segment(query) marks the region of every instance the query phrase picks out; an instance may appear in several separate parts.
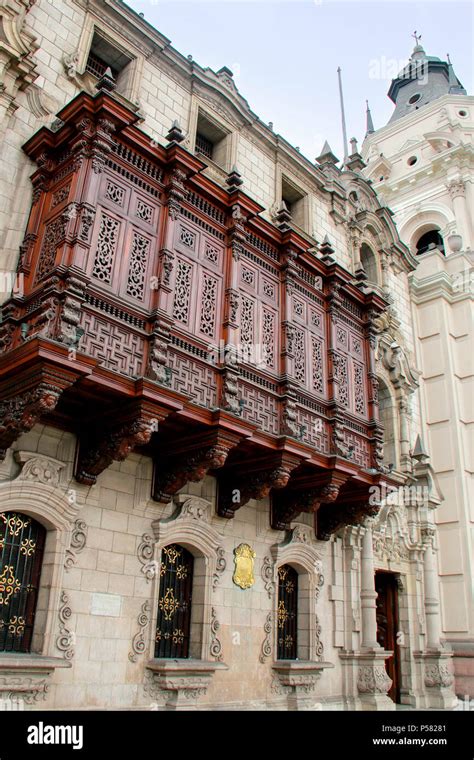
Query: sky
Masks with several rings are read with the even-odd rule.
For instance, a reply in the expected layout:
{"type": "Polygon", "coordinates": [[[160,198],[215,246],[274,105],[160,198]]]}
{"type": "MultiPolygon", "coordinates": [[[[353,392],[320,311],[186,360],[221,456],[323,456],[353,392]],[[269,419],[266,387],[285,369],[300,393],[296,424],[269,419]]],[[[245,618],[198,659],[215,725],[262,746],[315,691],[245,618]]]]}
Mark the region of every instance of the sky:
{"type": "Polygon", "coordinates": [[[454,0],[431,0],[427,2],[380,0],[238,0],[128,0],[128,4],[169,39],[174,47],[184,55],[190,55],[203,67],[208,66],[216,71],[225,65],[232,70],[237,87],[254,112],[265,122],[273,122],[274,129],[311,160],[320,154],[324,139],[328,140],[334,153],[342,160],[343,151],[337,70],[341,66],[348,139],[354,136],[359,140],[359,148],[365,134],[365,100],[369,100],[375,129],[386,124],[394,108],[386,94],[394,73],[404,66],[414,46],[413,31],[417,31],[427,54],[437,56],[444,60],[449,52],[456,74],[469,94],[473,94],[474,63],[473,59],[474,5],[454,0]]]}

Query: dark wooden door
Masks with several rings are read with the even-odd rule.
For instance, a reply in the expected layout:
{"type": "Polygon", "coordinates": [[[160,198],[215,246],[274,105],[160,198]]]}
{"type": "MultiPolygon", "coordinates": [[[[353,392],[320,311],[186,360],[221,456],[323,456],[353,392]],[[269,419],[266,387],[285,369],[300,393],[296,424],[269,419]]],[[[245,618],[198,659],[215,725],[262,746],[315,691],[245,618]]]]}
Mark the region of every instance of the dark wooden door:
{"type": "Polygon", "coordinates": [[[378,595],[376,602],[377,630],[377,641],[384,649],[393,651],[393,655],[385,661],[387,673],[392,680],[392,685],[388,694],[394,702],[400,703],[400,652],[397,640],[397,633],[399,629],[398,616],[398,589],[396,579],[393,574],[384,572],[376,572],[375,587],[378,595]]]}

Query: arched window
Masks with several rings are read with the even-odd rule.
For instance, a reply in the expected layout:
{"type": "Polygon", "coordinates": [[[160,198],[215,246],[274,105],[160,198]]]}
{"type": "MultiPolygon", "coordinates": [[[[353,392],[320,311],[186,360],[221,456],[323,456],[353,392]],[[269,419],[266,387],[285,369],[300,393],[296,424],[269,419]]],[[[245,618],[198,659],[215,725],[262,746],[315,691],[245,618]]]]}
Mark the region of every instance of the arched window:
{"type": "Polygon", "coordinates": [[[292,660],[297,658],[298,645],[298,574],[296,570],[289,565],[285,564],[278,568],[278,598],[277,621],[277,658],[280,660],[292,660]]]}
{"type": "Polygon", "coordinates": [[[9,512],[0,514],[0,652],[29,652],[31,644],[43,557],[46,529],[34,519],[21,513],[9,512]]]}
{"type": "Polygon", "coordinates": [[[360,257],[361,263],[369,281],[373,283],[378,283],[378,274],[377,263],[375,255],[371,249],[368,245],[364,243],[361,247],[360,253],[360,257]]]}
{"type": "Polygon", "coordinates": [[[437,227],[432,229],[421,235],[416,244],[417,255],[420,255],[430,250],[437,248],[444,254],[445,252],[443,240],[437,227]]]}
{"type": "Polygon", "coordinates": [[[378,388],[379,410],[380,420],[384,427],[384,464],[388,465],[392,464],[395,469],[397,461],[396,451],[395,418],[395,408],[392,396],[387,386],[383,380],[378,378],[378,388]]]}
{"type": "Polygon", "coordinates": [[[177,544],[170,544],[162,549],[156,633],[155,638],[155,658],[189,658],[191,621],[191,612],[194,560],[193,555],[185,548],[177,544]]]}

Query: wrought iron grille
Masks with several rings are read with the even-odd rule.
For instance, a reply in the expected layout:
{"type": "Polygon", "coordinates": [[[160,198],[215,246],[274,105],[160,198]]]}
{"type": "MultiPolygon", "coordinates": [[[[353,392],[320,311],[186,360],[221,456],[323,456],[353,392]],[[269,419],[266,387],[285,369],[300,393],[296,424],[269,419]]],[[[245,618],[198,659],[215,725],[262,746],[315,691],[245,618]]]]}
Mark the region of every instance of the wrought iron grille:
{"type": "MultiPolygon", "coordinates": [[[[110,65],[104,61],[94,53],[90,52],[86,64],[85,71],[100,79],[110,65]]],[[[117,79],[118,72],[112,67],[110,67],[114,78],[117,79]]]]}
{"type": "Polygon", "coordinates": [[[9,512],[0,514],[0,652],[29,652],[31,644],[46,532],[44,527],[29,516],[20,513],[9,512]]]}
{"type": "Polygon", "coordinates": [[[296,659],[297,655],[297,611],[298,589],[298,574],[295,569],[288,565],[283,565],[278,570],[278,602],[277,621],[278,629],[277,648],[278,660],[296,659]]]}
{"type": "Polygon", "coordinates": [[[202,135],[202,134],[198,133],[196,135],[195,148],[196,152],[198,152],[202,154],[210,159],[212,159],[214,145],[213,145],[212,141],[202,135]]]}
{"type": "Polygon", "coordinates": [[[194,560],[192,554],[184,548],[178,545],[173,544],[163,548],[160,570],[160,583],[158,605],[157,624],[155,638],[155,658],[187,658],[189,653],[193,568],[194,560]]]}

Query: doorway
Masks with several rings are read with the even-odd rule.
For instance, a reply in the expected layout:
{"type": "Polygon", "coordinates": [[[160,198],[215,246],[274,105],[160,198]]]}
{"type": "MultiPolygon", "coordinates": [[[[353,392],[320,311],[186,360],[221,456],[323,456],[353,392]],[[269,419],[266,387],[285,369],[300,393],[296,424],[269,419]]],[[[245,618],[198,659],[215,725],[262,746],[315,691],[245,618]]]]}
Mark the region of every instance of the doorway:
{"type": "Polygon", "coordinates": [[[375,577],[375,589],[377,593],[376,608],[377,632],[377,641],[384,649],[393,651],[393,655],[385,661],[386,670],[393,683],[387,695],[395,702],[400,704],[400,648],[397,642],[397,633],[399,629],[398,589],[396,577],[393,573],[377,571],[375,577]]]}

